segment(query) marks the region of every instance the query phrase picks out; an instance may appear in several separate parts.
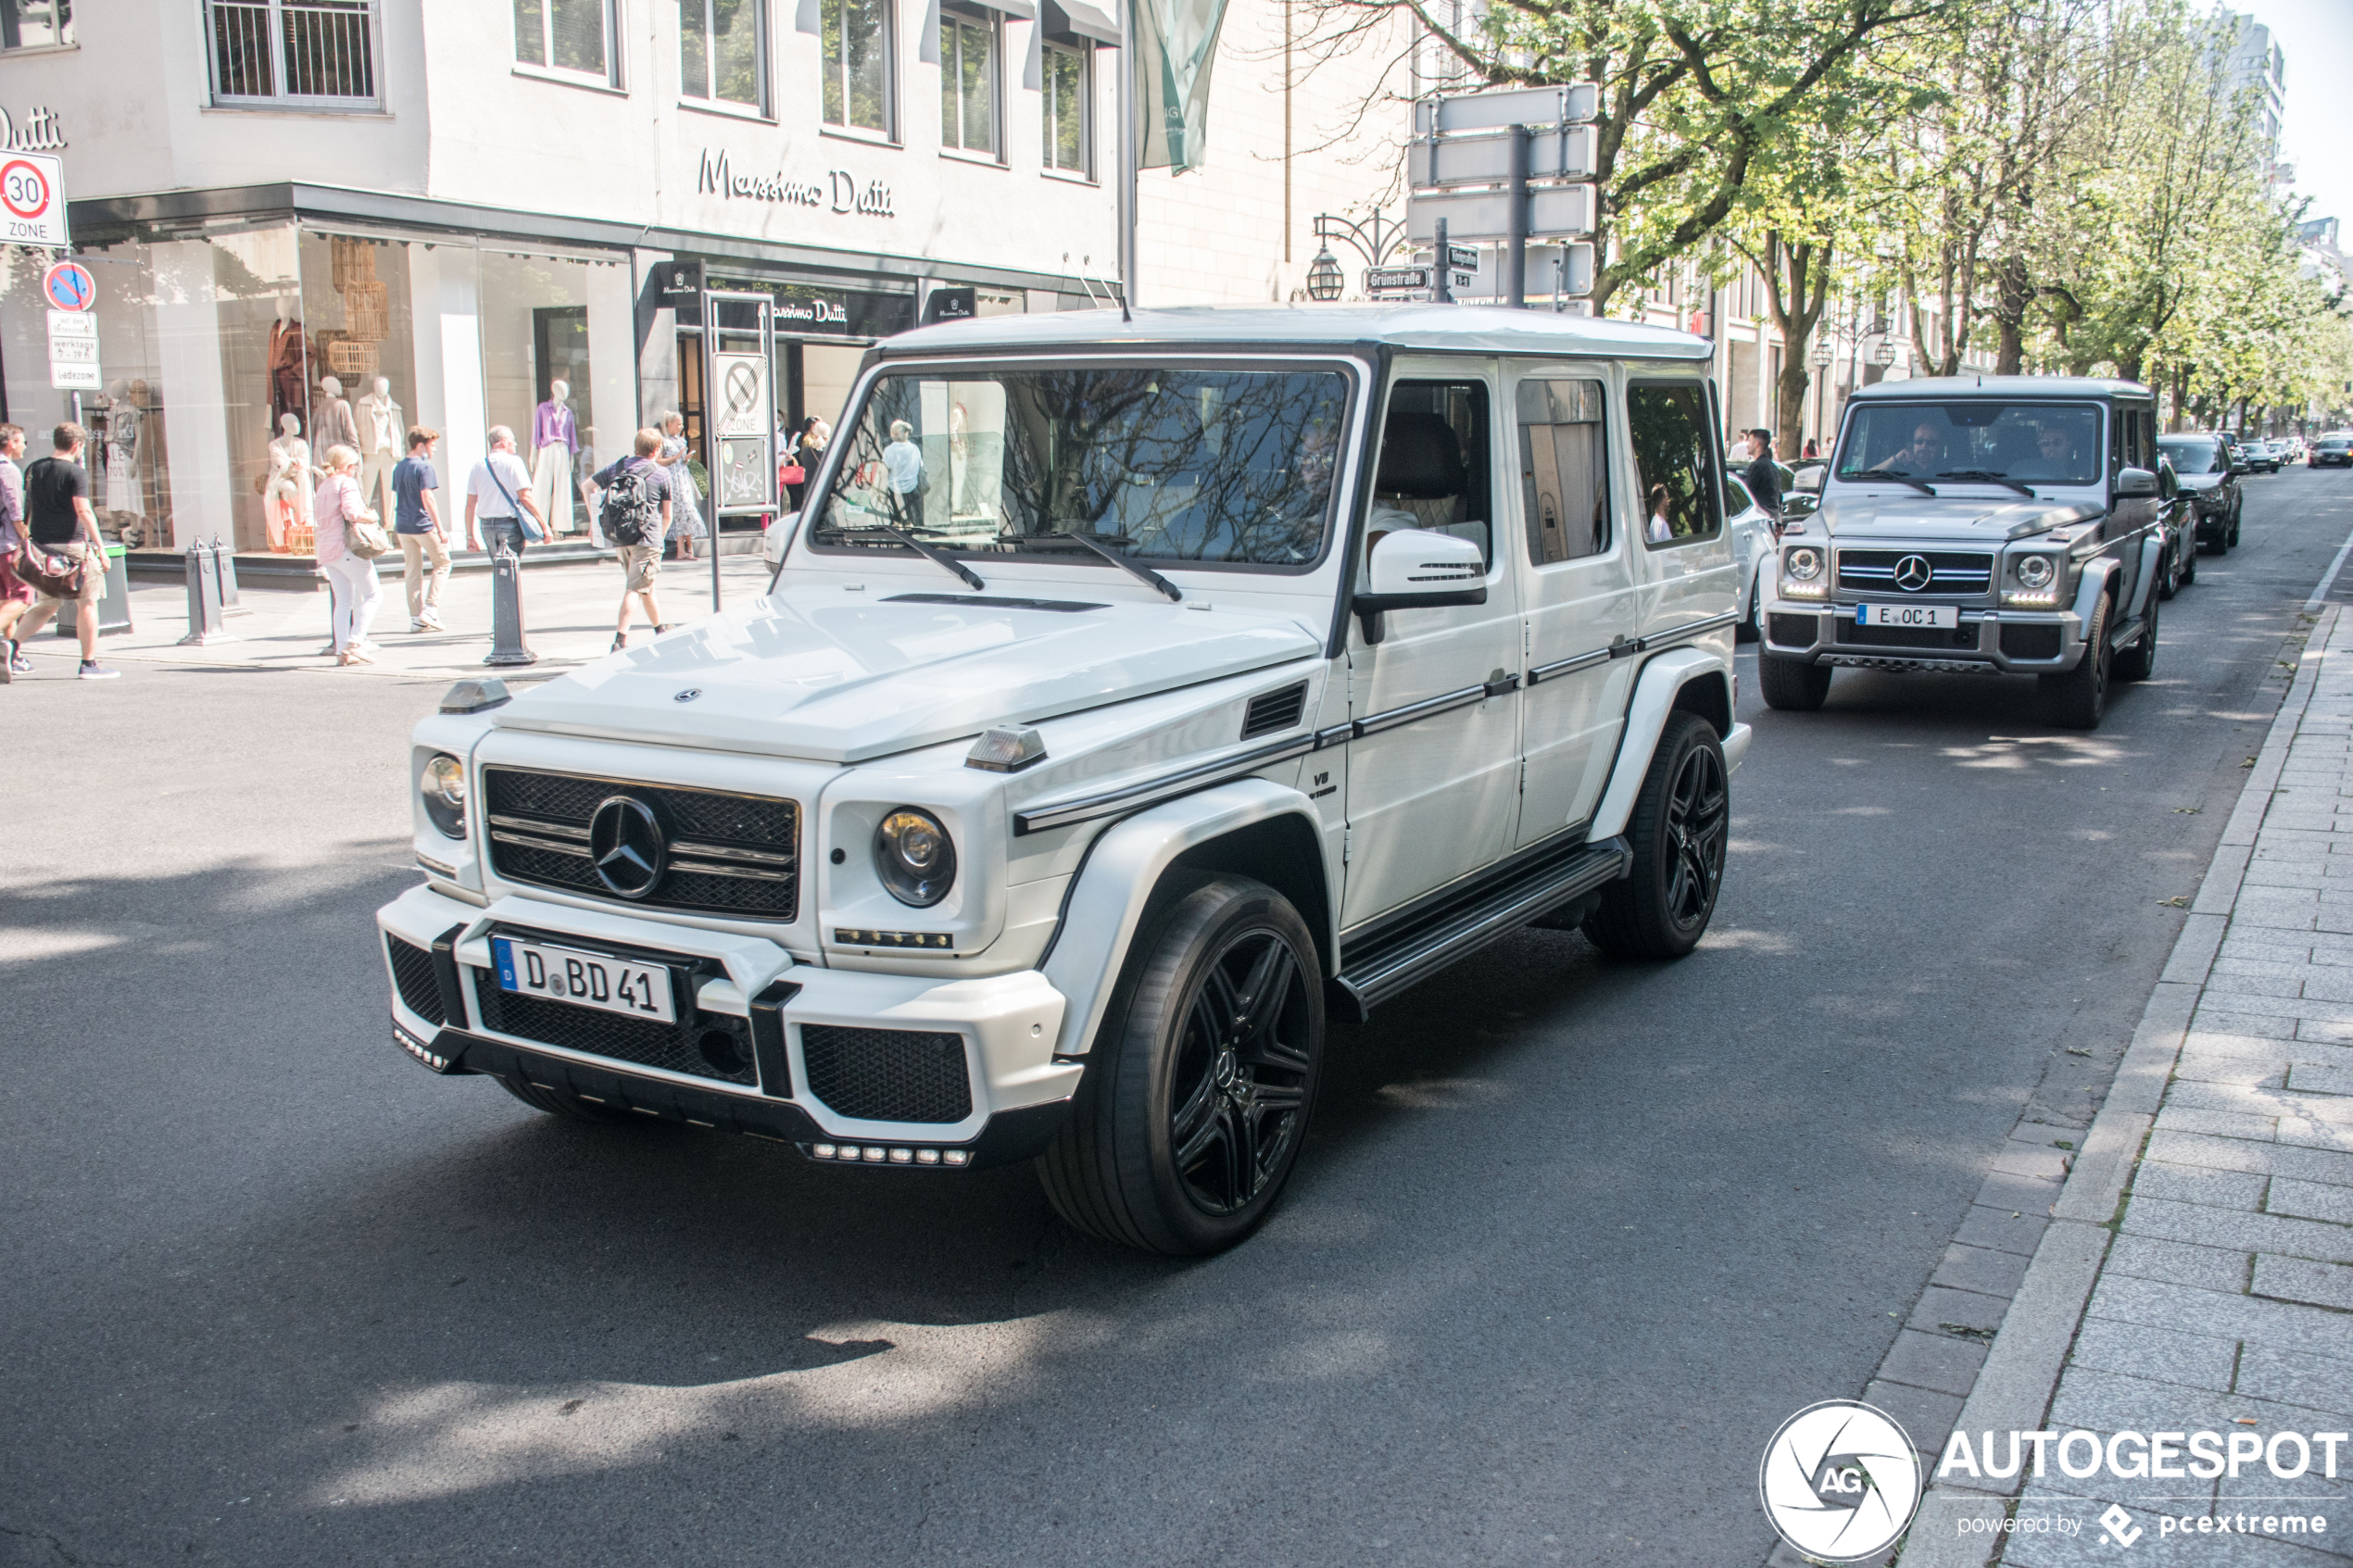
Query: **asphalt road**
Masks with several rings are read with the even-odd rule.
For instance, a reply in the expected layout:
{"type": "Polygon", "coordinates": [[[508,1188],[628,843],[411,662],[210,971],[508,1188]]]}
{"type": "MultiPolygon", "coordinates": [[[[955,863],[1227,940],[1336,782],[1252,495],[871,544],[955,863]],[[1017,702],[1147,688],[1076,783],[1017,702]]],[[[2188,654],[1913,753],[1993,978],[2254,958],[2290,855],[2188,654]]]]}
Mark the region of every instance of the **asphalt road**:
{"type": "Polygon", "coordinates": [[[1707,945],[1670,967],[1604,962],[1575,935],[1529,932],[1335,1038],[1327,1096],[1289,1202],[1259,1237],[1225,1258],[1178,1264],[1099,1248],[1061,1229],[1024,1168],[970,1176],[825,1171],[749,1139],[554,1123],[479,1079],[434,1080],[389,1044],[369,910],[409,881],[399,758],[407,727],[439,688],[379,676],[141,668],[104,687],[44,675],[0,692],[15,768],[0,882],[0,1563],[1091,1563],[1757,1562],[1771,1543],[1753,1479],[1764,1441],[1799,1406],[1860,1392],[2020,1111],[2086,1120],[2151,987],[2228,809],[2282,691],[2282,640],[2353,522],[2353,473],[2252,478],[2243,545],[2167,608],[2156,679],[2119,692],[2106,728],[2086,736],[2040,723],[2031,684],[1843,674],[1818,715],[1764,711],[1743,656],[1743,712],[1759,733],[1736,787],[1734,860],[1707,945]]]}

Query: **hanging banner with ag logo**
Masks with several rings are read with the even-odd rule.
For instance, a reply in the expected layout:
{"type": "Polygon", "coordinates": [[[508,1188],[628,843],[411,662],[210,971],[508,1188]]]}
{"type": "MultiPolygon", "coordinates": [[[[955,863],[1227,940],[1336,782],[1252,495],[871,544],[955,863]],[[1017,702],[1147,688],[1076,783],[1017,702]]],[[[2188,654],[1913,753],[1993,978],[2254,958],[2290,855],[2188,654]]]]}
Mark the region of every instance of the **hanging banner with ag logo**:
{"type": "Polygon", "coordinates": [[[1213,66],[1227,0],[1131,0],[1131,35],[1139,52],[1136,63],[1140,124],[1139,168],[1166,168],[1179,173],[1205,164],[1207,111],[1213,66]]]}

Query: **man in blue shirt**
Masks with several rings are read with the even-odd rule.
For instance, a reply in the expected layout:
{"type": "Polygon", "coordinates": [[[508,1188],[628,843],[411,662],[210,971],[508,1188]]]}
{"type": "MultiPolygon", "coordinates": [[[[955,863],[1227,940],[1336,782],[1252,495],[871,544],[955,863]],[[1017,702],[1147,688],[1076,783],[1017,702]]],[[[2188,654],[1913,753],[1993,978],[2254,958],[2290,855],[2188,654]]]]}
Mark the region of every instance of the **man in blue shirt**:
{"type": "Polygon", "coordinates": [[[437,473],[430,459],[439,433],[418,424],[408,431],[408,456],[395,467],[391,480],[395,499],[395,532],[404,555],[404,579],[412,633],[445,629],[437,612],[442,590],[450,571],[450,559],[432,491],[438,489],[437,473]],[[430,576],[425,574],[424,562],[431,560],[430,576]]]}

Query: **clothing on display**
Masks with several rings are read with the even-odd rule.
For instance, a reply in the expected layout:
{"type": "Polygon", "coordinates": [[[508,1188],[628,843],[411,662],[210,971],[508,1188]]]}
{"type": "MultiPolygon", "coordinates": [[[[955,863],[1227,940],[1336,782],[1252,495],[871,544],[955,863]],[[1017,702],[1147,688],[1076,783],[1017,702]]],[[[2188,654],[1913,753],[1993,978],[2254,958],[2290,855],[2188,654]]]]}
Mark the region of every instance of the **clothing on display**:
{"type": "Polygon", "coordinates": [[[532,437],[534,489],[544,508],[547,525],[553,533],[567,533],[576,531],[573,474],[580,444],[575,416],[566,401],[570,388],[564,381],[551,383],[551,396],[538,405],[535,412],[532,437]]]}
{"type": "Polygon", "coordinates": [[[315,534],[309,512],[314,475],[309,445],[297,433],[299,425],[296,416],[290,413],[280,416],[281,435],[269,444],[271,469],[264,494],[265,523],[272,553],[307,553],[315,548],[315,534]]]}
{"type": "Polygon", "coordinates": [[[288,320],[282,316],[271,332],[268,358],[273,423],[289,412],[304,419],[308,414],[308,347],[301,320],[288,320]]]}
{"type": "Polygon", "coordinates": [[[341,384],[337,378],[331,376],[323,379],[321,384],[322,398],[318,407],[315,426],[319,450],[322,456],[327,448],[338,445],[359,448],[359,430],[350,404],[343,397],[341,384]]]}
{"type": "Polygon", "coordinates": [[[133,520],[145,517],[141,465],[144,411],[132,401],[127,384],[111,394],[105,414],[104,478],[104,510],[111,514],[126,514],[133,520]]]}
{"type": "Polygon", "coordinates": [[[391,397],[389,379],[377,376],[371,390],[357,405],[358,445],[361,458],[359,489],[363,504],[384,518],[392,515],[391,478],[405,451],[405,426],[401,406],[391,397]]]}

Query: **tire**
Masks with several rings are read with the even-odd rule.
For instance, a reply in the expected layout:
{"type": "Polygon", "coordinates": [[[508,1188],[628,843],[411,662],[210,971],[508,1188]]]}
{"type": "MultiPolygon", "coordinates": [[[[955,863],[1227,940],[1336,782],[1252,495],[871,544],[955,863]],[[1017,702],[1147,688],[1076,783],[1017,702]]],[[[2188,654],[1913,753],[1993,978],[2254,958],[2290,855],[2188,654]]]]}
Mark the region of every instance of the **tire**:
{"type": "Polygon", "coordinates": [[[1325,1032],[1322,980],[1313,936],[1292,906],[1273,889],[1250,879],[1222,875],[1184,890],[1144,925],[1076,1098],[1073,1116],[1036,1165],[1051,1207],[1073,1227],[1110,1242],[1170,1256],[1214,1253],[1247,1238],[1273,1210],[1299,1155],[1319,1083],[1325,1032]]]}
{"type": "Polygon", "coordinates": [[[612,1109],[583,1099],[568,1092],[544,1087],[522,1079],[503,1077],[496,1079],[512,1096],[539,1111],[569,1120],[607,1123],[635,1123],[656,1120],[628,1110],[612,1109]]]}
{"type": "Polygon", "coordinates": [[[2170,545],[2164,554],[2162,575],[2158,584],[2156,597],[2160,600],[2170,600],[2175,596],[2180,583],[2180,555],[2177,546],[2170,545]]]}
{"type": "Polygon", "coordinates": [[[1588,939],[1606,952],[1624,958],[1664,960],[1682,957],[1695,947],[1707,927],[1719,892],[1729,836],[1729,774],[1714,726],[1693,713],[1675,713],[1663,731],[1630,817],[1628,835],[1634,852],[1630,874],[1604,889],[1598,907],[1581,927],[1588,939]]]}
{"type": "Polygon", "coordinates": [[[2234,511],[2225,541],[2225,549],[2233,548],[2240,545],[2240,518],[2234,511]]]}
{"type": "Polygon", "coordinates": [[[2085,634],[2085,651],[2076,669],[2066,672],[2040,675],[2037,681],[2049,707],[2053,721],[2064,727],[2089,730],[2097,728],[2103,715],[2112,657],[2108,633],[2112,608],[2112,597],[2103,594],[2085,634]]]}
{"type": "Polygon", "coordinates": [[[1753,644],[1761,641],[1761,593],[1764,566],[1761,562],[1751,586],[1749,608],[1742,622],[1735,627],[1735,644],[1753,644]]]}
{"type": "Polygon", "coordinates": [[[1779,710],[1813,711],[1819,709],[1827,697],[1833,671],[1830,667],[1777,658],[1760,652],[1757,661],[1760,691],[1768,706],[1779,710]]]}
{"type": "Polygon", "coordinates": [[[2112,677],[2119,682],[2139,682],[2148,679],[2153,671],[2157,652],[2159,614],[2159,603],[2152,597],[2145,611],[2146,628],[2141,638],[2131,646],[2115,656],[2112,665],[2112,677]]]}
{"type": "Polygon", "coordinates": [[[2184,551],[2181,563],[2178,586],[2193,585],[2196,581],[2197,557],[2202,547],[2193,533],[2190,548],[2184,551]]]}

